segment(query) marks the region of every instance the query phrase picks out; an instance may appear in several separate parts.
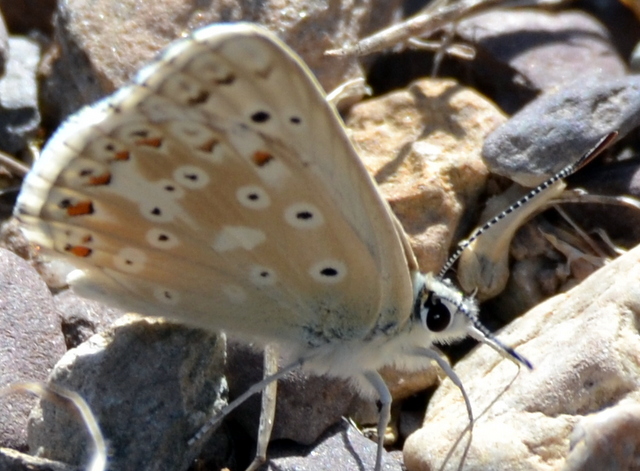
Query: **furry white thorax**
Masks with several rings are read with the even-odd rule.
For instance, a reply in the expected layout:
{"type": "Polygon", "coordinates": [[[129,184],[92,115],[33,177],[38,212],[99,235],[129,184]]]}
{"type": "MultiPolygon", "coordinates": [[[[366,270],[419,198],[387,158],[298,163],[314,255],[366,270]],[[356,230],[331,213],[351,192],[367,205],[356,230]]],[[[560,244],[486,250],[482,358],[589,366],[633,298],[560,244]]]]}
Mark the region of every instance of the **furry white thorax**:
{"type": "Polygon", "coordinates": [[[402,371],[415,371],[426,369],[432,360],[428,357],[416,353],[417,349],[431,348],[434,343],[445,344],[462,339],[468,335],[476,317],[478,308],[473,298],[465,296],[447,281],[440,280],[431,274],[415,273],[413,278],[415,299],[425,298],[430,294],[449,305],[462,306],[463,310],[458,309],[452,312],[449,324],[443,331],[435,332],[428,329],[420,312],[413,312],[402,327],[392,335],[382,335],[369,340],[356,339],[348,341],[332,342],[303,353],[290,351],[283,352],[285,358],[293,362],[297,355],[307,358],[302,366],[304,370],[317,375],[325,375],[349,380],[362,395],[371,398],[378,398],[378,393],[363,375],[364,372],[377,371],[386,366],[391,366],[402,371]]]}

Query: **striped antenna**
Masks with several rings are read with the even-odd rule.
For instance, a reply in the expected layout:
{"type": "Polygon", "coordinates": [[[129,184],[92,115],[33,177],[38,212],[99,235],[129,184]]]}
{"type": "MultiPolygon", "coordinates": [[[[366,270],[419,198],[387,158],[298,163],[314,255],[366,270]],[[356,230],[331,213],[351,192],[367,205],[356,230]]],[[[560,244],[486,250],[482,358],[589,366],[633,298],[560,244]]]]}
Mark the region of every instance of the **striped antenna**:
{"type": "Polygon", "coordinates": [[[492,226],[500,221],[542,193],[548,188],[558,181],[571,175],[594,159],[612,143],[618,135],[618,131],[613,131],[606,135],[591,149],[584,154],[580,159],[564,168],[547,180],[532,190],[519,200],[477,229],[467,240],[463,241],[445,263],[438,275],[439,279],[443,278],[462,254],[464,250],[492,226]]]}

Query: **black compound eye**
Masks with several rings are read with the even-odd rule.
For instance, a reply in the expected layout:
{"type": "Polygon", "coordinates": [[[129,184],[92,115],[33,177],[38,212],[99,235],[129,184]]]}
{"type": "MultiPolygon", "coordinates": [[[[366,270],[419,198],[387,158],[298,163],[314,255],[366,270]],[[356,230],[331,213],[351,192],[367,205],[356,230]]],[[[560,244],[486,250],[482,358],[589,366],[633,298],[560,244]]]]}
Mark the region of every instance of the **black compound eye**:
{"type": "Polygon", "coordinates": [[[426,323],[428,329],[433,332],[441,332],[448,328],[451,323],[453,315],[449,303],[444,303],[439,297],[431,297],[424,303],[423,308],[427,310],[426,323]]]}

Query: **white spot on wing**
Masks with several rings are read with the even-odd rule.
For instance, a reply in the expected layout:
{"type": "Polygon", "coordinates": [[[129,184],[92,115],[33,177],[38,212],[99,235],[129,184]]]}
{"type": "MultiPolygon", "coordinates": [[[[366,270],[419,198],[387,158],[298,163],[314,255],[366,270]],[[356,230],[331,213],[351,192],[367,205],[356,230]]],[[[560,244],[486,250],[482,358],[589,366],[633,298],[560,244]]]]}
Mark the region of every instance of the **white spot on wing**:
{"type": "MultiPolygon", "coordinates": [[[[196,74],[203,82],[210,83],[225,81],[234,73],[233,69],[216,57],[209,54],[202,54],[190,62],[190,72],[196,74]]],[[[196,39],[200,39],[196,35],[196,39]]]]}
{"type": "Polygon", "coordinates": [[[197,157],[217,164],[223,161],[225,154],[225,146],[220,135],[214,132],[203,124],[192,121],[175,121],[170,123],[170,130],[173,135],[184,143],[190,148],[190,152],[197,157]]]}
{"type": "Polygon", "coordinates": [[[228,136],[230,142],[233,148],[235,148],[242,158],[248,161],[255,170],[260,179],[269,186],[276,187],[281,187],[285,180],[290,177],[291,173],[287,167],[276,156],[263,166],[256,165],[253,158],[256,154],[265,152],[270,148],[264,141],[257,132],[250,128],[241,125],[237,125],[229,129],[228,136]]]}
{"type": "Polygon", "coordinates": [[[225,226],[217,236],[211,247],[217,252],[222,252],[241,248],[247,250],[251,250],[266,240],[266,236],[263,231],[244,226],[225,226]]]}
{"type": "Polygon", "coordinates": [[[256,168],[258,176],[267,184],[274,187],[278,187],[282,186],[285,179],[289,177],[291,173],[281,160],[273,160],[264,166],[256,168]]]}
{"type": "Polygon", "coordinates": [[[85,154],[90,156],[95,159],[102,162],[110,162],[116,160],[119,154],[127,154],[129,150],[126,146],[123,146],[121,142],[108,136],[99,136],[87,144],[87,148],[85,150],[85,154]]]}

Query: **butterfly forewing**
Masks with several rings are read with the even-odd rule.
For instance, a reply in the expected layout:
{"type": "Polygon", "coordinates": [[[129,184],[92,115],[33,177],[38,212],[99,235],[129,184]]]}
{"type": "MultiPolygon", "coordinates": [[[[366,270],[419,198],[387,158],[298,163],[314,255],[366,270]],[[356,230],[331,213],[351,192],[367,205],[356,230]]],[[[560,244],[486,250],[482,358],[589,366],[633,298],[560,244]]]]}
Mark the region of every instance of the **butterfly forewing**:
{"type": "Polygon", "coordinates": [[[141,71],[135,83],[109,99],[79,113],[51,141],[28,178],[18,204],[19,214],[35,242],[66,255],[84,270],[84,276],[76,282],[99,298],[104,296],[140,313],[163,315],[203,327],[230,330],[244,335],[309,344],[364,338],[375,328],[391,329],[408,318],[412,302],[411,269],[414,262],[403,235],[350,144],[336,114],[306,67],[276,38],[250,25],[220,25],[207,28],[168,49],[159,61],[141,71]],[[272,322],[285,316],[287,322],[272,322]]]}

